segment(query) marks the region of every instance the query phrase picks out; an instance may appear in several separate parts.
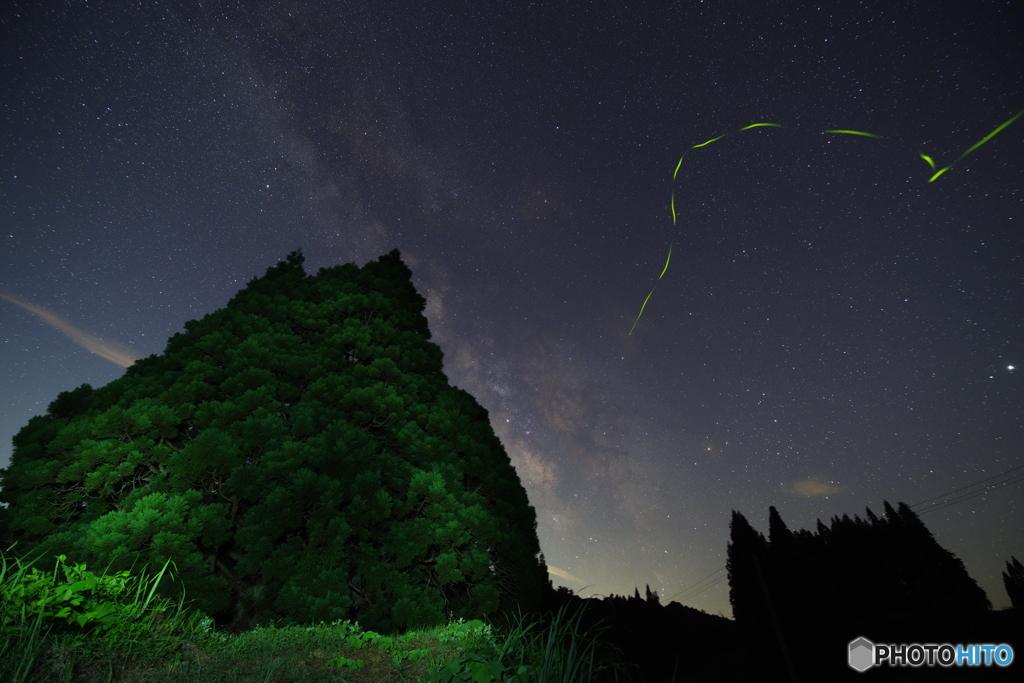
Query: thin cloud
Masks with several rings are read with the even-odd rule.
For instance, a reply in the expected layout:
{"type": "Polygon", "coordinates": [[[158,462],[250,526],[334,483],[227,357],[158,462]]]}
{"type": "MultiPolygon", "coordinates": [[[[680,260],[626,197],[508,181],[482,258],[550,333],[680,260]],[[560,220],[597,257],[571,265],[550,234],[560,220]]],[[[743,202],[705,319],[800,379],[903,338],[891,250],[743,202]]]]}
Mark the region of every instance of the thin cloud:
{"type": "Polygon", "coordinates": [[[122,367],[126,368],[133,364],[136,359],[129,350],[114,343],[102,339],[79,329],[63,318],[51,312],[10,295],[0,293],[1,298],[14,304],[37,316],[86,350],[122,367]]]}
{"type": "Polygon", "coordinates": [[[583,584],[584,581],[566,571],[556,567],[549,565],[547,567],[549,574],[556,576],[565,580],[571,581],[583,584]]]}
{"type": "Polygon", "coordinates": [[[784,492],[791,493],[809,498],[813,498],[830,495],[840,492],[841,488],[836,486],[834,482],[815,477],[811,477],[783,487],[784,492]]]}

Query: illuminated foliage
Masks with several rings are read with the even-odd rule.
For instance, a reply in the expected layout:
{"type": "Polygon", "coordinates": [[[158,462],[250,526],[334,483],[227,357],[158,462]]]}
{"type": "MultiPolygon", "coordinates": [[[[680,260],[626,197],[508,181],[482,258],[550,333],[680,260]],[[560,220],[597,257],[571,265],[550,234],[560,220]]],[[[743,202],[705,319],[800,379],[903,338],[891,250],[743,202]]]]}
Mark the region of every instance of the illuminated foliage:
{"type": "MultiPolygon", "coordinates": [[[[535,512],[483,409],[470,395],[449,385],[422,311],[426,303],[411,284],[411,273],[395,251],[360,269],[349,263],[306,276],[301,253],[294,253],[238,293],[226,307],[188,324],[168,341],[165,353],[138,361],[119,379],[95,391],[87,385],[59,395],[44,416],[34,418],[17,434],[11,464],[2,474],[1,500],[11,505],[0,518],[0,538],[17,542],[20,555],[44,553],[41,568],[57,554],[118,572],[137,560],[155,568],[172,559],[189,600],[235,630],[274,619],[284,624],[351,619],[381,632],[488,615],[499,609],[534,609],[546,582],[546,570],[539,559],[535,512]]],[[[166,582],[160,589],[171,598],[178,589],[166,582]]]]}

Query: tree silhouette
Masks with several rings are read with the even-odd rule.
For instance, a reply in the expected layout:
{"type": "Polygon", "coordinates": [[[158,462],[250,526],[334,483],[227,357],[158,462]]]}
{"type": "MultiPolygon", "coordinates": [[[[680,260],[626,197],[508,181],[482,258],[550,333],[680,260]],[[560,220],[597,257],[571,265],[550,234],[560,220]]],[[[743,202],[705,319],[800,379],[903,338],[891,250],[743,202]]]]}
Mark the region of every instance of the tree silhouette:
{"type": "Polygon", "coordinates": [[[1024,567],[1021,563],[1015,556],[1011,556],[1011,561],[1006,561],[1007,568],[1002,574],[1004,585],[1013,607],[1017,611],[1024,611],[1024,567]]]}
{"type": "Polygon", "coordinates": [[[236,630],[274,619],[284,624],[357,618],[367,629],[386,631],[439,623],[450,617],[478,617],[517,606],[534,609],[548,580],[536,534],[536,514],[483,409],[470,395],[449,385],[423,313],[425,304],[396,250],[361,268],[346,263],[307,277],[298,251],[241,290],[224,308],[192,322],[168,341],[165,352],[136,362],[122,377],[96,390],[87,385],[59,395],[44,415],[33,418],[15,437],[11,464],[0,472],[0,499],[10,506],[0,518],[0,535],[17,542],[19,555],[43,555],[36,566],[50,570],[56,554],[116,571],[134,566],[137,572],[173,559],[181,584],[163,583],[160,592],[171,597],[183,587],[200,608],[236,630]]]}
{"type": "MultiPolygon", "coordinates": [[[[754,530],[742,514],[734,510],[730,526],[730,542],[727,547],[727,565],[730,587],[730,596],[734,617],[746,641],[746,647],[751,655],[752,660],[769,669],[791,668],[787,642],[787,634],[776,607],[786,598],[786,588],[780,576],[778,559],[770,556],[770,546],[762,534],[754,530]]],[[[789,534],[779,517],[774,528],[777,534],[789,534]]]]}
{"type": "Polygon", "coordinates": [[[880,639],[921,632],[922,627],[947,637],[953,625],[968,623],[991,608],[989,601],[957,557],[940,546],[916,514],[904,502],[894,508],[886,502],[884,518],[867,509],[867,518],[834,517],[828,527],[818,520],[816,533],[789,530],[774,506],[769,509],[769,540],[753,529],[741,513],[733,512],[728,558],[730,594],[735,619],[751,650],[779,675],[791,665],[787,678],[811,676],[817,667],[844,661],[836,653],[858,634],[873,633],[880,639]],[[787,643],[800,643],[802,656],[787,662],[787,643]]]}
{"type": "Polygon", "coordinates": [[[727,567],[730,589],[730,600],[734,617],[738,623],[749,624],[766,624],[769,618],[762,582],[758,575],[758,563],[763,565],[767,557],[768,543],[762,534],[754,530],[742,514],[733,510],[730,526],[730,541],[727,547],[727,567]]]}

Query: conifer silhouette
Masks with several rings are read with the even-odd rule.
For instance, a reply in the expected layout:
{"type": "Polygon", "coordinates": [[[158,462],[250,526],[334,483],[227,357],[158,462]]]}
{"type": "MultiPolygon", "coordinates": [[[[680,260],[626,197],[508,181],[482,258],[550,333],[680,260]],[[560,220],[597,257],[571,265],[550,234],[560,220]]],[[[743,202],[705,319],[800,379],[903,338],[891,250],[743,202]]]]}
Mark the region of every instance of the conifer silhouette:
{"type": "Polygon", "coordinates": [[[1024,611],[1024,566],[1015,556],[1011,556],[1011,561],[1006,561],[1007,568],[1002,574],[1004,585],[1013,607],[1017,611],[1024,611]]]}

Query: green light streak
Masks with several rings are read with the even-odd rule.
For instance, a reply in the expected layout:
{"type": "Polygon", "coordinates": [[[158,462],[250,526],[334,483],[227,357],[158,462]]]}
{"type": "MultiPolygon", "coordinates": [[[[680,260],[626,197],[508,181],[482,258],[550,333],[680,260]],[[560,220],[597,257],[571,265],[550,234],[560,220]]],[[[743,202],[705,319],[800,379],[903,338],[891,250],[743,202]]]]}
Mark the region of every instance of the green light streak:
{"type": "Polygon", "coordinates": [[[663,270],[659,276],[658,281],[662,278],[667,270],[671,256],[672,248],[671,243],[666,260],[665,266],[664,266],[663,270]]]}
{"type": "Polygon", "coordinates": [[[871,133],[860,131],[851,130],[843,129],[835,129],[833,130],[826,130],[825,133],[845,134],[869,137],[880,139],[881,136],[871,133]]]}
{"type": "MultiPolygon", "coordinates": [[[[920,158],[929,164],[930,169],[934,172],[927,182],[931,183],[953,168],[953,166],[977,149],[1014,122],[1024,114],[1024,109],[1013,116],[966,150],[951,164],[943,168],[936,170],[936,163],[932,157],[919,151],[920,158]]],[[[684,160],[687,154],[694,149],[702,148],[731,134],[726,133],[692,146],[679,159],[672,175],[672,181],[675,182],[684,160]]],[[[833,134],[841,134],[883,139],[880,135],[868,132],[849,129],[831,129],[823,132],[833,134]]],[[[747,125],[735,132],[739,132],[762,127],[772,127],[785,128],[780,124],[762,122],[747,125]]],[[[640,311],[629,333],[631,335],[643,313],[654,291],[653,287],[642,304],[640,311]]],[[[670,197],[670,208],[673,225],[677,224],[678,216],[675,204],[674,188],[670,197]]],[[[672,245],[670,244],[667,258],[658,280],[659,282],[667,271],[672,251],[672,245]]]]}

